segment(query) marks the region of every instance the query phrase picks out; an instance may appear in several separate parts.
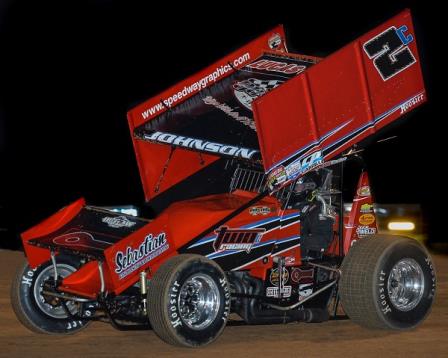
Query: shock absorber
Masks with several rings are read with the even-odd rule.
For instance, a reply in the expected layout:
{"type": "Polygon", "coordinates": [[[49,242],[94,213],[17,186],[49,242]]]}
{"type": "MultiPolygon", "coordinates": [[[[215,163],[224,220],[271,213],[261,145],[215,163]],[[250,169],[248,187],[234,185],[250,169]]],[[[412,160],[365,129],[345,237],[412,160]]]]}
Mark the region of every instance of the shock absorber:
{"type": "Polygon", "coordinates": [[[146,271],[142,271],[141,273],[140,271],[140,288],[141,300],[143,308],[143,312],[146,316],[147,312],[147,275],[146,271]]]}

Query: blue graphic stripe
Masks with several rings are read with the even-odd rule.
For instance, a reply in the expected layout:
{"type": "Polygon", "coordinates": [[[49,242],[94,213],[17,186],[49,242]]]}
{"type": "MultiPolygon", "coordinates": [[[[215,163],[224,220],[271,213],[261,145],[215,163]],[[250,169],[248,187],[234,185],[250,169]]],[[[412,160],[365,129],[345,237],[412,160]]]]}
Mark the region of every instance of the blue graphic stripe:
{"type": "Polygon", "coordinates": [[[383,113],[378,116],[372,121],[368,123],[354,131],[348,134],[334,143],[324,148],[324,150],[325,150],[331,147],[336,146],[342,141],[346,140],[347,138],[351,136],[355,137],[355,136],[360,134],[364,131],[373,127],[392,114],[398,110],[401,106],[409,101],[414,98],[422,94],[424,92],[421,92],[403,101],[391,109],[383,113]]]}
{"type": "Polygon", "coordinates": [[[265,173],[269,173],[272,169],[281,164],[295,157],[297,157],[308,150],[314,146],[320,145],[321,143],[332,135],[334,134],[344,127],[352,121],[352,119],[350,119],[336,128],[330,131],[320,138],[320,140],[316,141],[315,141],[300,149],[286,158],[276,164],[272,165],[265,173]]]}
{"type": "MultiPolygon", "coordinates": [[[[381,114],[375,118],[370,122],[348,134],[334,143],[331,144],[324,148],[324,150],[330,147],[335,146],[348,137],[358,134],[364,130],[377,124],[400,108],[404,104],[414,98],[424,93],[425,92],[421,92],[416,94],[401,102],[389,110],[381,114]]],[[[342,128],[341,127],[346,125],[350,120],[342,125],[331,132],[326,134],[319,142],[314,142],[301,149],[300,149],[293,154],[271,166],[266,172],[267,173],[276,167],[295,157],[298,157],[304,152],[310,148],[317,145],[336,131],[342,128]]]]}

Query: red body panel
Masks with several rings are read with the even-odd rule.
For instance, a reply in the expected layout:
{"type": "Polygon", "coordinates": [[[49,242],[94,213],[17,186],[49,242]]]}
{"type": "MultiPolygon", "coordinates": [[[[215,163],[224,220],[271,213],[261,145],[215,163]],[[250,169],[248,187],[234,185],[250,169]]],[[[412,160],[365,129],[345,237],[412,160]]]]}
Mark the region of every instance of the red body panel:
{"type": "Polygon", "coordinates": [[[68,222],[78,213],[85,204],[84,198],[82,198],[67,206],[45,220],[21,234],[23,244],[26,256],[31,267],[35,267],[44,262],[50,260],[50,251],[46,249],[41,248],[28,244],[28,241],[36,237],[42,236],[49,233],[54,232],[54,231],[68,222]]]}
{"type": "MultiPolygon", "coordinates": [[[[167,258],[178,253],[179,248],[189,243],[191,239],[253,198],[257,194],[241,191],[237,191],[231,194],[214,195],[186,201],[173,204],[160,216],[137,231],[108,248],[104,252],[104,270],[106,290],[118,294],[137,282],[140,271],[149,269],[149,278],[167,258]],[[148,235],[156,236],[163,232],[166,236],[166,249],[155,257],[141,264],[134,265],[129,273],[122,278],[116,271],[117,266],[116,259],[118,252],[126,253],[127,248],[137,251],[148,235]]],[[[100,289],[100,282],[97,261],[91,261],[73,274],[64,279],[60,290],[88,297],[95,297],[100,289]]],[[[254,216],[248,208],[225,224],[232,228],[240,228],[254,221],[254,216]]],[[[281,232],[281,236],[290,236],[299,233],[299,225],[297,224],[284,229],[278,228],[263,236],[261,243],[275,240],[281,232]]],[[[277,200],[271,197],[267,197],[257,203],[257,206],[269,207],[271,212],[267,215],[262,215],[263,219],[278,218],[281,214],[277,200]]],[[[29,255],[30,262],[42,263],[50,258],[49,250],[29,245],[29,255]],[[40,257],[39,252],[45,253],[45,257],[40,257]]],[[[39,230],[30,230],[27,237],[31,239],[40,236],[40,233],[50,231],[46,221],[36,226],[39,230]]],[[[65,217],[72,217],[83,207],[79,205],[83,201],[79,201],[71,206],[61,211],[65,217]]],[[[245,269],[259,268],[262,260],[245,265],[245,269]]],[[[297,257],[297,263],[300,259],[300,251],[296,248],[289,251],[297,257]]],[[[60,227],[51,226],[51,232],[60,227]]],[[[261,264],[267,268],[270,264],[261,264]]],[[[260,274],[264,276],[264,271],[260,274]]]]}
{"type": "Polygon", "coordinates": [[[356,194],[353,200],[353,203],[350,214],[345,224],[344,249],[344,254],[347,254],[351,246],[361,237],[368,235],[376,234],[378,230],[376,216],[374,210],[373,201],[367,172],[362,172],[358,182],[356,194]]]}

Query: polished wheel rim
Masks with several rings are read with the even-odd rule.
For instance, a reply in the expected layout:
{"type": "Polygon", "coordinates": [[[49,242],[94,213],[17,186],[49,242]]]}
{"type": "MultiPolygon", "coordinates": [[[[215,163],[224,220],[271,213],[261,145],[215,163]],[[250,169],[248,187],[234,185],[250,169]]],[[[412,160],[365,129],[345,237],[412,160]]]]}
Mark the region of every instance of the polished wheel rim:
{"type": "Polygon", "coordinates": [[[179,307],[180,315],[184,323],[190,328],[196,330],[200,330],[209,326],[215,319],[218,313],[220,305],[220,300],[219,289],[216,283],[209,275],[203,274],[196,274],[189,277],[181,287],[178,303],[179,307]]]}
{"type": "MultiPolygon", "coordinates": [[[[39,273],[34,286],[34,298],[37,305],[46,315],[58,319],[64,319],[68,317],[67,313],[61,304],[60,299],[42,294],[44,288],[44,284],[49,281],[54,279],[54,270],[53,266],[48,266],[39,273]]],[[[65,264],[57,264],[58,277],[65,278],[77,270],[73,267],[65,264]]],[[[77,305],[71,301],[67,301],[66,305],[72,315],[78,311],[77,305]]]]}
{"type": "Polygon", "coordinates": [[[416,307],[422,298],[424,290],[424,275],[421,267],[413,258],[404,258],[394,265],[388,277],[387,287],[390,300],[394,307],[401,311],[409,311],[416,307]]]}

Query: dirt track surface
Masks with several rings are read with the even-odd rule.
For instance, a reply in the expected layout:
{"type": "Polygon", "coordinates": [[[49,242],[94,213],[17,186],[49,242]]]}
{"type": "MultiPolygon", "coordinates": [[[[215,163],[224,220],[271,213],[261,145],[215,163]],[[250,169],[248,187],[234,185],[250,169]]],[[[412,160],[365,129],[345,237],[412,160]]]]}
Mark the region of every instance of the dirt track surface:
{"type": "Polygon", "coordinates": [[[434,256],[438,277],[438,288],[436,302],[428,319],[416,330],[400,333],[367,330],[359,327],[348,320],[327,322],[319,324],[296,323],[285,325],[257,326],[246,326],[236,325],[228,326],[218,341],[204,348],[194,350],[171,347],[163,342],[151,331],[139,331],[123,332],[114,330],[110,325],[94,322],[88,328],[73,336],[56,337],[31,333],[18,322],[10,306],[9,289],[13,274],[24,259],[22,253],[0,250],[0,357],[138,357],[172,356],[193,357],[203,356],[212,357],[224,356],[265,357],[269,356],[284,357],[288,356],[303,357],[358,357],[362,356],[391,357],[448,357],[448,256],[434,256]]]}

